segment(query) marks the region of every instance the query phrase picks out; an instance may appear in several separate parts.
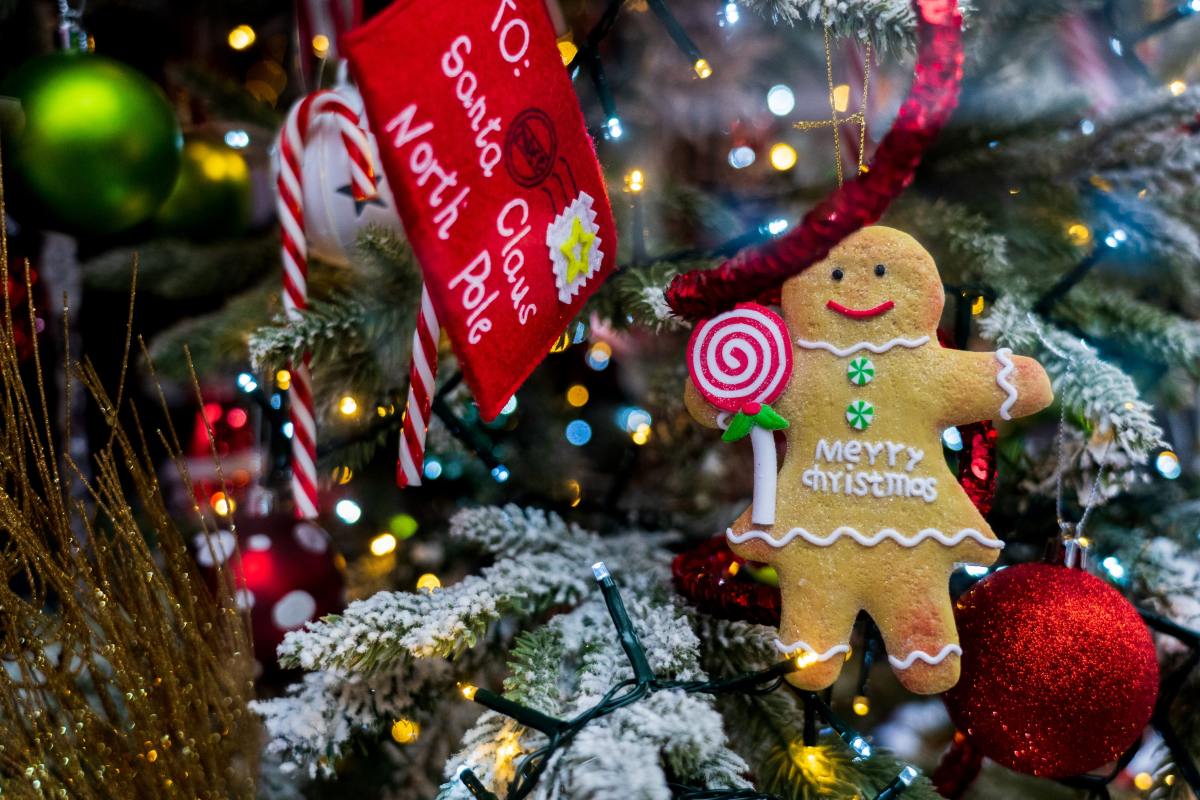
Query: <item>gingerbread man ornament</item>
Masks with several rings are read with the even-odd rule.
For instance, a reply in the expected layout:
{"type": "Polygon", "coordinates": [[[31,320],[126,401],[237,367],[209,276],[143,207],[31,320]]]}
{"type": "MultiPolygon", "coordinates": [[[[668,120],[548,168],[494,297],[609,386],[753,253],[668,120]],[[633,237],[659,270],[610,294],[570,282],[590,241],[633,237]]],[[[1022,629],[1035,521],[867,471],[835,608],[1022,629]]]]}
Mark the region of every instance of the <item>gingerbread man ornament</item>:
{"type": "MultiPolygon", "coordinates": [[[[796,657],[803,668],[788,677],[796,687],[817,691],[835,682],[849,649],[848,639],[860,609],[869,613],[881,631],[893,670],[908,689],[924,695],[944,691],[958,682],[961,656],[948,589],[949,576],[957,563],[993,564],[1003,546],[957,482],[942,456],[941,434],[951,426],[992,418],[1011,419],[1046,408],[1054,396],[1041,364],[1003,349],[990,353],[940,348],[936,333],[945,298],[934,259],[910,235],[880,226],[862,229],[838,245],[825,259],[786,281],[782,289],[782,311],[790,340],[793,371],[771,408],[784,419],[787,448],[773,494],[756,491],[756,498],[774,496],[774,510],[748,508],[727,531],[728,544],[739,556],[776,567],[782,594],[782,616],[776,645],[781,652],[796,657]]],[[[697,389],[695,370],[684,398],[693,417],[716,428],[730,420],[697,389]]]]}

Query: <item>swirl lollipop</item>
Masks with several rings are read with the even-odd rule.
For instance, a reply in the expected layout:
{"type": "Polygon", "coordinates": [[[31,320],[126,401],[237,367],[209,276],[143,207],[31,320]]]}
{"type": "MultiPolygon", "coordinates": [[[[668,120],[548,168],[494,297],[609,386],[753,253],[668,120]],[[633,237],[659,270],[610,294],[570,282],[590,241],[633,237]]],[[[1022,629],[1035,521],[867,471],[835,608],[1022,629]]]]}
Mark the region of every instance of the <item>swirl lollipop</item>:
{"type": "Polygon", "coordinates": [[[778,471],[773,431],[788,427],[788,422],[770,407],[787,386],[793,367],[792,350],[785,321],[766,307],[752,303],[743,303],[698,325],[690,338],[688,366],[693,385],[708,403],[725,412],[734,414],[722,438],[726,441],[736,441],[750,435],[754,457],[754,490],[752,520],[755,524],[773,525],[775,517],[776,477],[778,471]]]}

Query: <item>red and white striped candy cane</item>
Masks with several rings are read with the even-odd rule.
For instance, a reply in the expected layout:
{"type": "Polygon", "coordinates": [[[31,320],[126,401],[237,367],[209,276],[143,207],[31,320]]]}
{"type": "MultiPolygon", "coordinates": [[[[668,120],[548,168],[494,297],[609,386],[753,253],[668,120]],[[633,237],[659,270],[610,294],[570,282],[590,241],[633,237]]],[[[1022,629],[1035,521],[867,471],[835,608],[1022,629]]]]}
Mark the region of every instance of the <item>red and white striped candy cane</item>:
{"type": "Polygon", "coordinates": [[[413,339],[410,369],[410,381],[399,449],[396,478],[399,488],[421,485],[426,436],[429,423],[437,370],[437,350],[439,327],[427,288],[422,285],[420,307],[413,339]]]}
{"type": "MultiPolygon", "coordinates": [[[[277,208],[282,230],[283,302],[288,319],[298,320],[307,306],[307,261],[301,177],[304,148],[314,121],[324,118],[335,120],[349,157],[352,191],[355,200],[366,200],[377,195],[370,145],[366,132],[359,126],[358,114],[334,91],[321,91],[306,96],[290,109],[279,145],[279,166],[277,182],[277,208]]],[[[309,359],[306,353],[301,364],[291,365],[292,479],[293,496],[297,517],[310,520],[318,515],[316,451],[316,430],[309,359]]]]}

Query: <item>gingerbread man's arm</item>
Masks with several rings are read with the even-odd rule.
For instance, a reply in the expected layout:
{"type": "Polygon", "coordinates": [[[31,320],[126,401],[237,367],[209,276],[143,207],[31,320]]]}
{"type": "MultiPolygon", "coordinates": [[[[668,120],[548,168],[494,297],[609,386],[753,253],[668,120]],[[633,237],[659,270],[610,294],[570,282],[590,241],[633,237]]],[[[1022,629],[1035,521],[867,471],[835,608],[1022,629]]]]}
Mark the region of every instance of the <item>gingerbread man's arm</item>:
{"type": "Polygon", "coordinates": [[[1047,375],[1040,363],[1028,357],[1013,355],[1007,348],[993,352],[977,352],[946,349],[940,351],[937,363],[938,385],[939,422],[942,426],[959,425],[987,419],[1004,420],[1027,416],[1049,406],[1053,399],[1053,392],[1047,375]]]}
{"type": "Polygon", "coordinates": [[[717,421],[720,411],[705,400],[700,394],[689,377],[686,383],[684,395],[685,405],[692,417],[700,424],[710,428],[716,429],[720,427],[717,421]]]}

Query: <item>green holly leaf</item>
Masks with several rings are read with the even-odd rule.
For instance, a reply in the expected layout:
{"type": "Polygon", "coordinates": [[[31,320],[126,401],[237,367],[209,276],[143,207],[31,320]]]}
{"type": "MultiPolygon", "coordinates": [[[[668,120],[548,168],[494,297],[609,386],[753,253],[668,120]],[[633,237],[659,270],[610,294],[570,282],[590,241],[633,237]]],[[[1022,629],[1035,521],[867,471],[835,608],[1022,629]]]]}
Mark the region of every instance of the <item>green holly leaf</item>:
{"type": "Polygon", "coordinates": [[[760,412],[752,418],[754,423],[760,427],[772,431],[785,429],[789,427],[789,422],[768,405],[763,404],[760,412]]]}
{"type": "Polygon", "coordinates": [[[749,435],[755,424],[754,419],[742,412],[738,412],[731,421],[729,426],[725,431],[722,437],[723,441],[730,442],[737,441],[749,435]]]}

